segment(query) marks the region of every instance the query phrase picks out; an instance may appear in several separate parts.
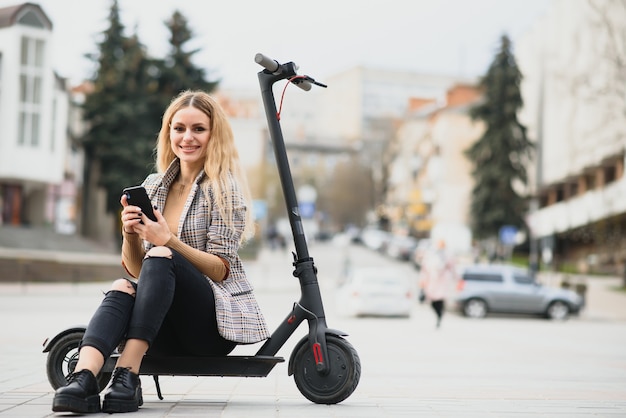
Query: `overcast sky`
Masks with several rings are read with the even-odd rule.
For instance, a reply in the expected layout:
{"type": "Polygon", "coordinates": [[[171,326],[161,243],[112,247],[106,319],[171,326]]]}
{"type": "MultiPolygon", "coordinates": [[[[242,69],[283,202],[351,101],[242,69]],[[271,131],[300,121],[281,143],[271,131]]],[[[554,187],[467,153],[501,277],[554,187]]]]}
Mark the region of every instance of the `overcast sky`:
{"type": "MultiPolygon", "coordinates": [[[[261,69],[254,62],[254,54],[261,52],[280,61],[295,61],[300,67],[300,72],[322,81],[324,77],[359,65],[462,76],[478,76],[484,74],[496,50],[500,36],[506,32],[515,41],[547,11],[551,0],[320,0],[302,1],[274,0],[270,1],[248,0],[119,0],[122,19],[128,35],[137,30],[141,41],[146,45],[151,56],[162,57],[166,54],[168,31],[163,22],[177,9],[187,18],[196,39],[189,44],[202,50],[196,55],[195,63],[208,69],[211,79],[221,78],[222,86],[231,88],[257,86],[256,73],[261,69]]],[[[55,46],[54,66],[58,74],[76,83],[93,75],[93,65],[82,56],[96,49],[99,34],[108,27],[108,14],[112,0],[31,0],[40,6],[53,22],[55,46]]],[[[19,5],[20,1],[0,0],[0,7],[19,5]]]]}

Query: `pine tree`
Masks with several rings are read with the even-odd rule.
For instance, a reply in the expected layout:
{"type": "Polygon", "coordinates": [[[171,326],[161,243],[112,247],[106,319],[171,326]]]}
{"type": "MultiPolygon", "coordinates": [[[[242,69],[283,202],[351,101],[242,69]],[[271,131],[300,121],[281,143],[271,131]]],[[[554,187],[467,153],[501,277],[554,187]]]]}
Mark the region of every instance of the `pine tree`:
{"type": "Polygon", "coordinates": [[[168,103],[171,98],[184,90],[203,90],[207,92],[211,92],[217,88],[219,81],[208,81],[206,70],[193,64],[193,59],[195,54],[199,52],[199,49],[187,50],[187,43],[193,39],[193,31],[189,28],[187,19],[179,11],[175,11],[171,17],[165,24],[169,31],[169,37],[170,49],[168,54],[162,62],[161,73],[159,77],[160,87],[160,92],[166,99],[168,103]]]}
{"type": "MultiPolygon", "coordinates": [[[[107,194],[106,203],[107,211],[113,213],[120,209],[119,198],[124,187],[137,184],[142,180],[150,170],[153,161],[152,152],[160,125],[159,119],[154,120],[149,116],[147,98],[154,94],[157,87],[150,75],[154,63],[147,57],[145,49],[136,36],[125,37],[117,0],[113,0],[109,17],[110,26],[103,34],[103,40],[98,44],[97,71],[92,80],[94,91],[86,97],[83,108],[85,121],[89,127],[83,139],[86,156],[87,178],[93,177],[97,178],[97,185],[103,187],[107,194]]],[[[89,189],[95,184],[87,179],[85,183],[89,189]]],[[[89,190],[86,190],[85,198],[90,199],[89,190]]]]}
{"type": "Polygon", "coordinates": [[[86,160],[84,189],[83,222],[86,235],[91,235],[88,217],[97,212],[95,194],[100,187],[106,192],[106,212],[115,213],[121,209],[119,199],[124,187],[139,184],[153,168],[156,139],[161,126],[161,115],[173,97],[185,89],[200,89],[210,92],[217,86],[217,82],[207,82],[205,71],[192,63],[192,57],[199,50],[185,51],[184,45],[192,39],[192,33],[187,24],[187,20],[177,11],[167,23],[171,33],[171,50],[165,59],[150,58],[136,34],[129,37],[124,34],[125,28],[121,22],[118,0],[112,0],[109,16],[109,26],[103,33],[103,39],[98,44],[98,52],[92,57],[97,69],[92,79],[93,92],[88,95],[83,106],[85,121],[88,129],[83,138],[86,160]]]}
{"type": "Polygon", "coordinates": [[[170,18],[164,23],[169,32],[169,38],[170,48],[166,57],[162,59],[154,59],[152,71],[156,85],[155,91],[148,99],[148,111],[154,121],[160,121],[163,112],[173,98],[183,90],[202,90],[210,93],[217,88],[219,81],[208,81],[206,70],[193,64],[193,57],[200,49],[186,51],[186,44],[193,39],[193,31],[189,28],[187,20],[179,11],[175,11],[170,18]]]}
{"type": "Polygon", "coordinates": [[[501,227],[507,225],[515,226],[519,229],[526,229],[524,218],[527,208],[527,198],[518,191],[520,185],[526,185],[528,180],[525,165],[533,152],[533,144],[528,140],[525,127],[518,121],[517,114],[523,103],[520,91],[522,76],[512,52],[512,44],[505,34],[501,39],[500,48],[480,84],[484,94],[484,100],[470,110],[472,119],[483,121],[486,128],[483,136],[466,151],[466,155],[475,166],[472,173],[475,183],[472,193],[471,210],[472,228],[475,238],[488,238],[497,236],[501,227]]]}

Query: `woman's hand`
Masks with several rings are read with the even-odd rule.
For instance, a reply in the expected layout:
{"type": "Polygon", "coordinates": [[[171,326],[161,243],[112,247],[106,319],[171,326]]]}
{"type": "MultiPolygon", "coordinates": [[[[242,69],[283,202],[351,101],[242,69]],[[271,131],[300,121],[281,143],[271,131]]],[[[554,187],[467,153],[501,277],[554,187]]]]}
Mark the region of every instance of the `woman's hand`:
{"type": "Polygon", "coordinates": [[[128,204],[126,196],[124,194],[121,198],[121,203],[123,207],[121,218],[124,232],[131,234],[136,233],[141,238],[157,246],[165,245],[171,239],[171,233],[166,221],[160,212],[154,207],[154,213],[157,219],[157,222],[152,221],[143,213],[139,207],[128,204]]]}
{"type": "Polygon", "coordinates": [[[121,219],[123,231],[128,234],[133,234],[137,233],[134,228],[134,227],[140,223],[141,219],[141,211],[139,207],[135,206],[130,206],[127,201],[127,197],[125,193],[121,197],[120,202],[123,207],[121,214],[121,219]]]}

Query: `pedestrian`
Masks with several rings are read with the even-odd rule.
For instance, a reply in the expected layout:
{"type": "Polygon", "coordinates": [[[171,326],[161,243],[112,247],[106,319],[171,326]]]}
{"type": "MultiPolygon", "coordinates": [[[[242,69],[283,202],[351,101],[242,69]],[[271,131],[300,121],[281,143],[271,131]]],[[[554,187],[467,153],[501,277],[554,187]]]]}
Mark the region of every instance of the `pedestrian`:
{"type": "Polygon", "coordinates": [[[137,206],[129,205],[125,196],[121,196],[122,248],[122,264],[132,278],[115,280],[91,319],[81,342],[78,361],[65,386],[56,390],[52,410],[82,413],[104,412],[108,413],[137,411],[143,403],[139,373],[144,354],[207,356],[227,356],[238,344],[254,343],[269,338],[269,333],[238,255],[239,245],[252,236],[249,193],[241,167],[231,128],[221,107],[210,95],[200,91],[185,91],[174,98],[164,113],[156,149],[156,173],[148,175],[143,183],[155,209],[156,222],[151,221],[137,206]],[[123,340],[124,346],[101,404],[96,377],[106,360],[123,340]]]}
{"type": "Polygon", "coordinates": [[[427,252],[424,257],[420,274],[420,287],[423,292],[425,300],[429,302],[436,315],[436,328],[440,328],[445,309],[445,303],[448,293],[452,286],[458,279],[458,274],[456,270],[456,264],[453,258],[446,249],[446,244],[445,240],[438,240],[435,248],[427,252]]]}

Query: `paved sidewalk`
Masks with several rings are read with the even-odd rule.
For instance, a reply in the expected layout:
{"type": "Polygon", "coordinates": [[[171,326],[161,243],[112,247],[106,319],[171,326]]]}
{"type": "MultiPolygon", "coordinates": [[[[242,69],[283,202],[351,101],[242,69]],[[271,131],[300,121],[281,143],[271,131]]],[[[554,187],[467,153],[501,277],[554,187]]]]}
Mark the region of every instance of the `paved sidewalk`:
{"type": "MultiPolygon", "coordinates": [[[[489,318],[475,322],[451,313],[444,318],[442,329],[435,331],[433,315],[428,306],[416,304],[410,319],[347,318],[336,315],[333,296],[333,280],[343,261],[339,250],[329,246],[316,246],[311,249],[317,265],[329,326],[350,333],[347,339],[357,349],[363,369],[359,386],[348,399],[337,405],[316,405],[304,398],[287,372],[286,363],[280,364],[265,378],[160,377],[164,400],[158,400],[152,378],[142,375],[145,404],[134,416],[155,417],[417,417],[626,417],[626,294],[612,291],[618,279],[593,279],[589,285],[587,308],[580,317],[562,323],[532,318],[489,318]]],[[[44,417],[69,415],[51,413],[53,391],[46,379],[45,368],[46,356],[41,352],[44,339],[69,326],[87,323],[108,283],[73,284],[0,284],[0,417],[44,417]]],[[[298,281],[291,276],[290,254],[265,252],[258,261],[248,263],[249,275],[255,278],[258,299],[272,329],[283,319],[298,296],[298,281]]],[[[303,325],[278,353],[287,360],[293,346],[307,332],[303,325]]],[[[236,354],[254,354],[260,345],[237,347],[236,354]]],[[[355,256],[376,257],[354,249],[355,256]]]]}

